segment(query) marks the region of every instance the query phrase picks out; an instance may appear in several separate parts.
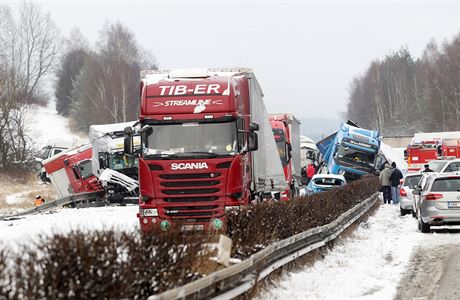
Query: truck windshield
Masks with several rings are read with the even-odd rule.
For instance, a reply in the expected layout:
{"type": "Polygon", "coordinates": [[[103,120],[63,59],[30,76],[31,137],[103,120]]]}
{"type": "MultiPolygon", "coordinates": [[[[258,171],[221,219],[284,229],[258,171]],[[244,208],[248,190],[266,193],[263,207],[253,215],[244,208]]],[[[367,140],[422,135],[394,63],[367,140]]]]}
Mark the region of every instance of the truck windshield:
{"type": "Polygon", "coordinates": [[[109,158],[110,169],[115,170],[120,170],[128,168],[138,167],[138,160],[134,157],[121,154],[111,154],[109,158]]]}
{"type": "Polygon", "coordinates": [[[150,156],[165,157],[172,156],[187,156],[185,154],[216,156],[227,155],[233,155],[237,153],[237,135],[235,122],[227,122],[225,123],[188,123],[178,124],[156,125],[152,126],[153,131],[143,142],[143,156],[150,156]]]}
{"type": "Polygon", "coordinates": [[[288,161],[286,153],[286,142],[284,133],[282,129],[280,129],[274,128],[273,130],[274,136],[278,151],[279,156],[281,160],[283,167],[287,166],[288,161]]]}
{"type": "Polygon", "coordinates": [[[341,145],[338,150],[338,156],[348,161],[353,162],[369,165],[373,167],[374,166],[375,158],[375,153],[367,152],[352,148],[348,147],[345,147],[341,145]]]}

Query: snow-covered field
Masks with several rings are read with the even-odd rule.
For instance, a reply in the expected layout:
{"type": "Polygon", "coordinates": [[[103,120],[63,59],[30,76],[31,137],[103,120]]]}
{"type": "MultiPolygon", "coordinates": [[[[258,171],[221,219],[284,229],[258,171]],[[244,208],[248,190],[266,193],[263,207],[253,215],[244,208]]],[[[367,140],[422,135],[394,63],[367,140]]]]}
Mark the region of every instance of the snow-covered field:
{"type": "Polygon", "coordinates": [[[114,228],[120,230],[138,230],[138,220],[136,216],[139,207],[136,204],[131,206],[120,206],[93,208],[69,209],[60,209],[51,213],[47,213],[27,216],[21,219],[8,221],[0,221],[0,244],[7,245],[14,249],[19,244],[29,244],[37,240],[37,237],[41,235],[48,235],[54,233],[59,233],[68,232],[72,229],[93,230],[108,228],[114,228]]]}
{"type": "Polygon", "coordinates": [[[259,299],[393,299],[396,293],[399,282],[407,268],[411,254],[416,247],[429,245],[460,244],[460,234],[453,233],[443,230],[429,234],[422,234],[417,229],[417,222],[409,214],[401,218],[398,206],[388,205],[382,205],[377,212],[358,228],[351,237],[341,241],[327,254],[323,260],[317,262],[312,266],[301,271],[286,274],[269,290],[260,295],[259,299]]]}

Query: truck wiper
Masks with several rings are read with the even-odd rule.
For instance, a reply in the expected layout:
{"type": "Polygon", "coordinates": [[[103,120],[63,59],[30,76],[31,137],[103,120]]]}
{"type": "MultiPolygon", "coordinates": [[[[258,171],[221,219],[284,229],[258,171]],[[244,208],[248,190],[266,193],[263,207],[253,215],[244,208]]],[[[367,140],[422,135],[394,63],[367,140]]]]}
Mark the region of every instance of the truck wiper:
{"type": "Polygon", "coordinates": [[[219,154],[210,152],[202,151],[194,151],[190,152],[186,152],[181,154],[191,154],[186,156],[192,156],[197,154],[200,155],[205,155],[212,158],[219,157],[219,154]]]}
{"type": "Polygon", "coordinates": [[[155,154],[145,155],[146,158],[162,158],[169,159],[174,158],[178,158],[180,157],[176,154],[172,153],[157,153],[159,154],[155,154]]]}

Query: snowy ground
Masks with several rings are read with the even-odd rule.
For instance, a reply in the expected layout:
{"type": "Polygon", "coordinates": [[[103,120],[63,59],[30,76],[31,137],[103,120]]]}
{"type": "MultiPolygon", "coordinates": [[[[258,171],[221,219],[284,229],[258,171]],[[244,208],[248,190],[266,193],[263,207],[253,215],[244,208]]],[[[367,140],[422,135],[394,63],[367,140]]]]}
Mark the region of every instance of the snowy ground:
{"type": "Polygon", "coordinates": [[[27,216],[21,219],[9,221],[0,221],[0,244],[6,245],[14,249],[19,244],[29,244],[35,241],[39,235],[46,235],[56,233],[68,232],[72,229],[92,230],[108,228],[113,228],[121,230],[137,230],[139,225],[136,215],[138,211],[138,205],[120,206],[93,208],[71,209],[63,209],[57,210],[53,213],[42,214],[27,216]]]}
{"type": "Polygon", "coordinates": [[[37,106],[33,106],[29,118],[28,117],[29,123],[30,136],[32,137],[38,148],[40,148],[47,144],[48,141],[55,138],[86,139],[88,138],[85,136],[80,136],[71,132],[69,128],[68,119],[62,116],[58,115],[55,109],[55,102],[51,100],[46,107],[37,106]]]}
{"type": "Polygon", "coordinates": [[[430,234],[422,234],[417,229],[417,222],[409,215],[403,217],[399,216],[399,207],[391,205],[382,205],[374,216],[370,217],[367,222],[361,225],[350,238],[345,239],[335,246],[333,250],[328,253],[323,260],[316,262],[313,266],[299,272],[295,272],[282,276],[281,280],[272,288],[261,295],[259,299],[393,299],[396,294],[398,285],[407,270],[411,255],[416,248],[421,245],[431,245],[460,244],[460,235],[457,230],[435,230],[430,234]]]}

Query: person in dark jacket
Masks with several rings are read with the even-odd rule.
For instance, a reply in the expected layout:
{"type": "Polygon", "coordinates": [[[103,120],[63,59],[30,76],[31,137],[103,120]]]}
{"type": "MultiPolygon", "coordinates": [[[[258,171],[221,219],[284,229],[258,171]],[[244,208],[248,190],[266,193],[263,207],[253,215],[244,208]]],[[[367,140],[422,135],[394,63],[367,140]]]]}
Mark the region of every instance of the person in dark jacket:
{"type": "Polygon", "coordinates": [[[422,171],[423,173],[428,172],[435,172],[433,170],[429,168],[429,164],[425,164],[424,166],[424,170],[422,171]]]}
{"type": "Polygon", "coordinates": [[[396,168],[396,164],[394,161],[391,165],[392,168],[392,172],[390,176],[391,187],[391,191],[393,204],[399,204],[400,188],[400,181],[403,177],[402,172],[398,169],[396,168]]]}

